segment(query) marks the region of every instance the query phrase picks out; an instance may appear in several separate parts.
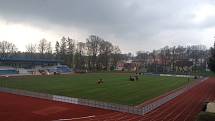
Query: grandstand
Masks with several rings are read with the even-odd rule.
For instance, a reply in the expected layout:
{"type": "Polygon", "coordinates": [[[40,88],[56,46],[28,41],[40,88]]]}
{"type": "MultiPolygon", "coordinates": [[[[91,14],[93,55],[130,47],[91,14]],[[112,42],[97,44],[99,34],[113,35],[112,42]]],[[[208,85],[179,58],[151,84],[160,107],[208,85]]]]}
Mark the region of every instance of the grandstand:
{"type": "Polygon", "coordinates": [[[46,66],[57,65],[63,63],[63,61],[62,60],[58,60],[42,59],[38,59],[26,58],[22,57],[21,59],[21,57],[19,58],[15,57],[17,58],[9,57],[11,58],[1,58],[0,56],[0,65],[5,65],[14,67],[25,68],[32,68],[36,66],[46,66]]]}
{"type": "Polygon", "coordinates": [[[39,75],[43,73],[40,72],[46,72],[44,73],[43,74],[47,74],[64,73],[71,73],[72,71],[73,70],[68,67],[69,66],[63,65],[62,66],[63,62],[62,60],[44,59],[40,59],[22,58],[1,58],[0,56],[0,75],[9,75],[13,74],[28,75],[34,74],[39,75]]]}

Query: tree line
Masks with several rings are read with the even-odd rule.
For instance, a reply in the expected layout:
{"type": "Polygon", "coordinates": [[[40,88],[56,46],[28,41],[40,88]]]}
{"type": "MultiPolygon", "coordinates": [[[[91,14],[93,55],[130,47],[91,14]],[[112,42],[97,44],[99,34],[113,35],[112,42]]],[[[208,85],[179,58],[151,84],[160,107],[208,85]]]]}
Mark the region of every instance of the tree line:
{"type": "Polygon", "coordinates": [[[151,51],[137,51],[135,56],[130,53],[123,54],[118,46],[114,45],[109,41],[107,41],[100,37],[95,35],[90,35],[85,42],[79,42],[69,37],[62,37],[58,42],[57,40],[53,49],[50,42],[45,39],[41,39],[38,44],[33,44],[31,43],[26,45],[26,52],[19,52],[15,44],[5,41],[0,41],[0,58],[13,57],[21,57],[35,59],[52,59],[63,60],[65,64],[78,70],[88,70],[93,71],[110,70],[114,70],[119,62],[124,62],[128,60],[132,60],[136,63],[137,67],[137,71],[143,69],[147,72],[161,72],[165,73],[174,72],[181,72],[185,73],[192,72],[197,72],[206,71],[208,63],[210,67],[214,67],[214,59],[209,57],[214,55],[214,48],[208,49],[203,45],[181,46],[171,46],[173,47],[166,46],[160,49],[151,51]]]}
{"type": "Polygon", "coordinates": [[[208,59],[210,54],[209,55],[209,50],[203,45],[193,45],[191,46],[174,46],[172,47],[166,46],[162,48],[157,50],[153,50],[152,52],[146,52],[138,51],[136,55],[138,55],[136,57],[137,61],[142,61],[141,65],[140,66],[141,68],[145,68],[150,72],[164,72],[162,73],[168,72],[166,73],[175,72],[182,73],[199,72],[206,71],[208,59]]]}
{"type": "Polygon", "coordinates": [[[210,59],[209,57],[208,65],[211,71],[213,71],[215,74],[215,43],[214,41],[214,46],[210,48],[210,59]]]}
{"type": "Polygon", "coordinates": [[[90,35],[86,40],[86,42],[79,42],[69,37],[64,37],[64,36],[58,41],[56,41],[55,46],[56,47],[52,48],[51,43],[45,39],[41,39],[38,44],[33,44],[31,43],[26,45],[26,51],[24,52],[20,52],[15,45],[15,44],[5,41],[1,41],[0,44],[0,57],[2,58],[13,57],[21,57],[33,59],[52,59],[63,60],[65,64],[78,70],[84,70],[86,69],[94,71],[101,70],[112,70],[116,67],[117,63],[117,62],[121,60],[121,51],[119,47],[115,45],[114,45],[109,41],[107,41],[100,37],[95,35],[90,35]]]}

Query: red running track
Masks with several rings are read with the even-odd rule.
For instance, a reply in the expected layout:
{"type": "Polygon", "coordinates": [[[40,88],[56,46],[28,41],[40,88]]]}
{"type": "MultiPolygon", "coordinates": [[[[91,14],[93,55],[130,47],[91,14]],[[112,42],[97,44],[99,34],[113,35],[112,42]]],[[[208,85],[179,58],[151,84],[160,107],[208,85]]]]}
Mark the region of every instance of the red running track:
{"type": "Polygon", "coordinates": [[[0,121],[50,121],[58,119],[63,119],[66,117],[72,117],[74,118],[83,117],[96,115],[110,113],[113,111],[99,109],[97,108],[83,106],[79,105],[64,103],[47,100],[40,99],[29,97],[10,94],[4,93],[0,93],[0,121]]]}
{"type": "Polygon", "coordinates": [[[215,100],[215,78],[211,78],[194,87],[190,90],[180,95],[174,99],[165,104],[151,112],[142,116],[119,112],[89,107],[58,102],[51,101],[22,96],[12,95],[13,94],[0,93],[0,120],[7,121],[51,121],[55,120],[60,119],[59,121],[90,121],[88,120],[97,121],[156,121],[194,121],[197,115],[201,110],[202,105],[204,101],[211,101],[215,100]]]}

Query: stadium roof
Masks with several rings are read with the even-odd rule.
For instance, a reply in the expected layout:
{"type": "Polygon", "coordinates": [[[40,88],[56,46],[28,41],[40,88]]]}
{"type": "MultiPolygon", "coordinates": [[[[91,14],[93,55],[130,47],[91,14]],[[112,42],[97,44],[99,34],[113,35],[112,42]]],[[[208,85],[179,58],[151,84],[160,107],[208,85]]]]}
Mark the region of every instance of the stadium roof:
{"type": "Polygon", "coordinates": [[[62,60],[48,59],[39,59],[25,58],[21,57],[23,58],[18,57],[20,58],[15,57],[17,58],[13,57],[4,58],[0,57],[0,62],[23,62],[38,63],[62,63],[63,61],[62,60]]]}

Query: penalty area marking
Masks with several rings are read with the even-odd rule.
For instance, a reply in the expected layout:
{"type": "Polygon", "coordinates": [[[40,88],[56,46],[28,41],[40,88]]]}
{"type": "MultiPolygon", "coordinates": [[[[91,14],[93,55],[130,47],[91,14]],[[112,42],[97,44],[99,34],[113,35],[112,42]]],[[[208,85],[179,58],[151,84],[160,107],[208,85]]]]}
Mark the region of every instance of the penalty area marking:
{"type": "Polygon", "coordinates": [[[54,121],[65,121],[76,120],[83,119],[92,118],[96,116],[94,115],[90,116],[83,117],[75,118],[68,119],[64,119],[52,120],[54,121]]]}

